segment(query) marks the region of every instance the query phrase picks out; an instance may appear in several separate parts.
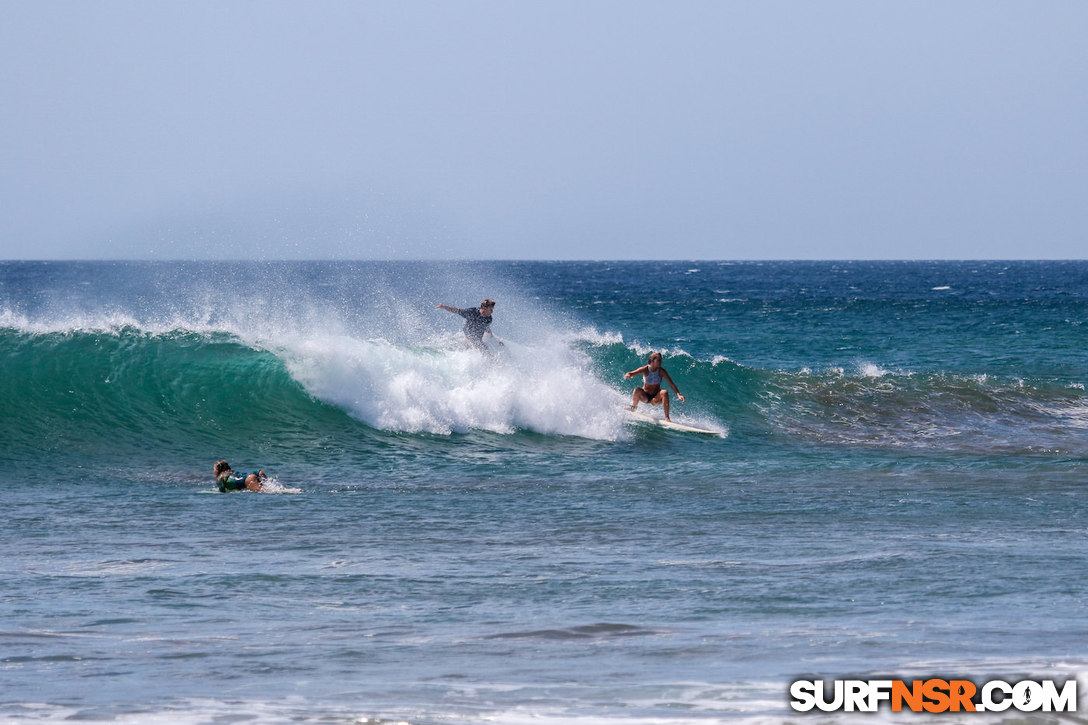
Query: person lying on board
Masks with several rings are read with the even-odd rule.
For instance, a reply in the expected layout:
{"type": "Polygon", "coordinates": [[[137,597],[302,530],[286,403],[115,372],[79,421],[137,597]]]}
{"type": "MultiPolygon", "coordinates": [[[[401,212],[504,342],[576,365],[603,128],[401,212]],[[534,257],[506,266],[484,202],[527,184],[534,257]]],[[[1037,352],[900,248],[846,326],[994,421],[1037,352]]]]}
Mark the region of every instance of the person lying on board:
{"type": "Polygon", "coordinates": [[[238,474],[233,471],[226,460],[221,459],[215,462],[213,469],[219,491],[224,492],[239,490],[261,491],[262,482],[267,478],[263,470],[246,474],[238,474]]]}
{"type": "Polygon", "coordinates": [[[661,365],[662,357],[659,352],[654,352],[649,356],[648,364],[624,374],[624,379],[628,379],[641,374],[643,378],[643,385],[634,389],[632,396],[632,404],[627,410],[635,411],[641,402],[646,402],[652,405],[663,405],[665,420],[670,422],[670,400],[668,391],[661,388],[662,381],[667,382],[681,402],[685,402],[685,397],[681,394],[668,373],[661,365]]]}
{"type": "Polygon", "coordinates": [[[441,309],[462,316],[465,320],[463,330],[468,344],[482,351],[487,352],[488,348],[483,342],[483,336],[487,334],[491,335],[501,347],[503,344],[490,329],[492,321],[492,314],[496,303],[492,300],[484,299],[479,308],[458,308],[442,304],[436,305],[436,309],[441,309]]]}

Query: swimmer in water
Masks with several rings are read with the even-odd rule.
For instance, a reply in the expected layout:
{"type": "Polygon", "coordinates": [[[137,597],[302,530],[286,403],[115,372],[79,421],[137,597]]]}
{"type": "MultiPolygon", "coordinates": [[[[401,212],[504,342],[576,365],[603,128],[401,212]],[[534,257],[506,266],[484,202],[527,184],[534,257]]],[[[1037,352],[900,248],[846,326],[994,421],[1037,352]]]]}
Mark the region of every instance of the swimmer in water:
{"type": "Polygon", "coordinates": [[[263,470],[246,474],[238,474],[233,471],[226,460],[220,459],[214,463],[213,472],[220,492],[225,492],[237,490],[244,490],[257,491],[261,490],[262,482],[267,478],[263,470]]]}

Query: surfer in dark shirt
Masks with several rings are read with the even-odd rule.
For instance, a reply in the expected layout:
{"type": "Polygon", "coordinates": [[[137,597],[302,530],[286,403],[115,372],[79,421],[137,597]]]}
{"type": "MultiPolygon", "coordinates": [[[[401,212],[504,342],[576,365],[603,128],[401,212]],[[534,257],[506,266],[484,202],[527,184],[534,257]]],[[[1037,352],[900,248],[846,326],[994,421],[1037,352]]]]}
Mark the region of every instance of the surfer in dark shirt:
{"type": "Polygon", "coordinates": [[[267,478],[263,470],[247,474],[238,474],[233,471],[226,460],[220,459],[215,462],[213,469],[219,491],[224,492],[235,490],[244,490],[257,491],[261,490],[262,482],[267,478]]]}
{"type": "Polygon", "coordinates": [[[666,383],[672,388],[679,400],[683,402],[685,398],[680,392],[668,373],[661,365],[662,357],[659,352],[654,352],[649,356],[648,364],[629,372],[625,373],[624,378],[629,379],[641,374],[643,378],[643,386],[633,389],[632,404],[628,409],[634,411],[641,402],[645,402],[655,405],[659,404],[663,405],[665,420],[670,421],[670,403],[669,394],[667,390],[662,389],[662,382],[666,383]]]}
{"type": "Polygon", "coordinates": [[[492,314],[496,303],[492,300],[486,298],[478,308],[458,308],[441,304],[436,305],[436,309],[442,309],[461,316],[465,319],[463,330],[469,345],[485,352],[489,351],[483,340],[483,336],[487,334],[491,335],[499,345],[504,345],[494,335],[490,328],[492,321],[492,314]]]}

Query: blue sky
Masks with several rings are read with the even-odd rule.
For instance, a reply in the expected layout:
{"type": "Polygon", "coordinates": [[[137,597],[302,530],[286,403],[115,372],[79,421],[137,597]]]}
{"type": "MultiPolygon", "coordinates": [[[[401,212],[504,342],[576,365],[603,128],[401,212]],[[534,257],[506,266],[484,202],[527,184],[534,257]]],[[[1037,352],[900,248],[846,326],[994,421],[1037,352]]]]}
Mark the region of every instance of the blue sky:
{"type": "Polygon", "coordinates": [[[1085,258],[1088,239],[1088,6],[1084,0],[911,2],[711,2],[442,0],[437,2],[131,1],[0,0],[0,195],[0,258],[191,258],[750,259],[1085,258]]]}

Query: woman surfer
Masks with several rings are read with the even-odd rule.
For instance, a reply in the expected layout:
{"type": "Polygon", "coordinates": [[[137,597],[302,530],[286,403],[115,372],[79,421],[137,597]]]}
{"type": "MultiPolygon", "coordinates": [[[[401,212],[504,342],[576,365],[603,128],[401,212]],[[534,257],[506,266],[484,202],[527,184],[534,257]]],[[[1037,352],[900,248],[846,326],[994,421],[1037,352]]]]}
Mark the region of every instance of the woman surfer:
{"type": "Polygon", "coordinates": [[[624,374],[624,379],[628,379],[641,374],[643,378],[643,386],[633,389],[632,400],[632,405],[627,409],[635,411],[640,402],[647,402],[653,405],[662,404],[666,421],[670,421],[670,400],[668,391],[661,388],[663,380],[669,385],[682,403],[686,399],[680,392],[668,373],[661,365],[662,357],[660,353],[654,352],[649,356],[648,364],[624,374]]]}

